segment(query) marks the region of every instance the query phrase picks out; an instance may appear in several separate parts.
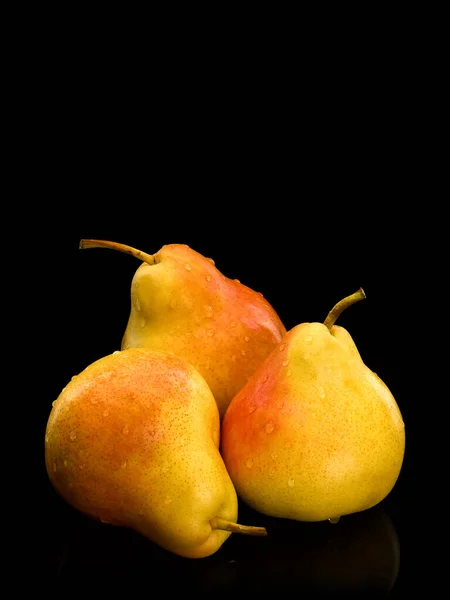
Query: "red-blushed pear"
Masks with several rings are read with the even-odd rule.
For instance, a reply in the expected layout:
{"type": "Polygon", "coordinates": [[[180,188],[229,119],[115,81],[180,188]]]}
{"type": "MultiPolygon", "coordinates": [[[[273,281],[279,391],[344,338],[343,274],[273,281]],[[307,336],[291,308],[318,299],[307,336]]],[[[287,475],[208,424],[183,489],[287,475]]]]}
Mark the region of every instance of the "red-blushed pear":
{"type": "Polygon", "coordinates": [[[165,245],[155,254],[151,255],[126,245],[110,241],[81,239],[80,248],[109,248],[125,252],[143,261],[136,271],[131,284],[131,308],[128,323],[122,339],[122,349],[137,347],[150,347],[171,351],[184,358],[197,368],[212,390],[222,417],[231,399],[270,352],[280,341],[286,330],[277,313],[262,295],[238,281],[226,277],[215,267],[214,262],[184,244],[165,245]]]}
{"type": "Polygon", "coordinates": [[[242,526],[236,523],[238,507],[236,493],[219,452],[220,427],[218,409],[211,391],[204,379],[192,365],[171,353],[153,349],[130,349],[115,352],[94,362],[71,380],[54,403],[48,421],[45,436],[45,457],[48,476],[56,491],[73,507],[96,520],[133,529],[173,553],[190,558],[201,558],[215,553],[232,532],[254,535],[266,535],[264,528],[242,526]]]}
{"type": "Polygon", "coordinates": [[[405,428],[399,408],[391,392],[381,379],[365,365],[349,333],[334,322],[344,309],[366,296],[361,289],[342,300],[332,309],[324,323],[302,323],[291,329],[230,403],[222,423],[221,453],[239,496],[251,507],[267,515],[305,521],[338,520],[341,516],[369,509],[384,499],[392,489],[400,473],[405,452],[405,428]]]}

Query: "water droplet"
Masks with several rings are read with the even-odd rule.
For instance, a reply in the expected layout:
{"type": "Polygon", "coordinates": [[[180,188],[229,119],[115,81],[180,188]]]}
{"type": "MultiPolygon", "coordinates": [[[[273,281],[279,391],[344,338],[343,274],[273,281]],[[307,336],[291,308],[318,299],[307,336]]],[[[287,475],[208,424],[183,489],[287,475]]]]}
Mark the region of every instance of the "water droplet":
{"type": "Polygon", "coordinates": [[[93,397],[91,397],[90,400],[91,404],[95,405],[96,404],[98,403],[97,399],[93,397]]]}
{"type": "Polygon", "coordinates": [[[107,408],[105,411],[104,409],[103,416],[105,417],[109,415],[109,411],[107,408]]]}
{"type": "Polygon", "coordinates": [[[73,431],[71,432],[70,433],[70,437],[71,441],[75,441],[77,436],[76,437],[76,433],[73,431]]]}
{"type": "Polygon", "coordinates": [[[64,467],[68,468],[68,461],[66,460],[65,459],[63,463],[64,467]]]}
{"type": "Polygon", "coordinates": [[[146,324],[146,319],[142,318],[140,321],[140,324],[141,328],[144,328],[146,324]]]}
{"type": "Polygon", "coordinates": [[[55,462],[53,465],[53,471],[56,472],[57,470],[57,466],[55,462]]]}
{"type": "Polygon", "coordinates": [[[231,321],[230,326],[233,328],[235,328],[237,323],[235,321],[231,321]]]}
{"type": "Polygon", "coordinates": [[[250,405],[248,411],[251,415],[256,409],[256,405],[250,405]]]}
{"type": "Polygon", "coordinates": [[[310,352],[306,352],[304,355],[304,359],[308,360],[310,357],[310,352]]]}
{"type": "Polygon", "coordinates": [[[246,355],[246,351],[247,350],[243,349],[242,348],[241,353],[244,357],[246,355]]]}
{"type": "Polygon", "coordinates": [[[278,454],[276,452],[272,452],[271,454],[271,458],[274,460],[276,460],[278,458],[278,454]]]}
{"type": "Polygon", "coordinates": [[[71,379],[72,381],[76,379],[77,377],[77,375],[75,375],[71,377],[71,379]]]}
{"type": "Polygon", "coordinates": [[[211,264],[215,265],[215,261],[211,258],[206,259],[211,262],[211,264]]]}
{"type": "Polygon", "coordinates": [[[45,442],[48,443],[49,441],[49,437],[47,434],[45,437],[45,442]]]}
{"type": "Polygon", "coordinates": [[[206,306],[205,309],[205,315],[207,318],[211,318],[213,315],[213,308],[210,306],[206,306]]]}
{"type": "Polygon", "coordinates": [[[190,271],[192,268],[190,264],[188,263],[185,264],[185,269],[188,271],[190,271]]]}
{"type": "Polygon", "coordinates": [[[136,308],[138,312],[139,310],[140,312],[141,308],[140,302],[138,297],[136,297],[135,302],[136,308]]]}
{"type": "Polygon", "coordinates": [[[286,372],[286,376],[288,377],[291,376],[292,373],[291,370],[289,370],[286,372]]]}
{"type": "Polygon", "coordinates": [[[211,281],[211,277],[210,275],[206,275],[205,278],[208,282],[211,281]]]}
{"type": "Polygon", "coordinates": [[[171,300],[170,303],[170,308],[175,309],[177,306],[177,301],[175,300],[171,300]]]}
{"type": "Polygon", "coordinates": [[[273,424],[271,423],[267,423],[265,427],[265,430],[267,434],[269,434],[273,432],[274,428],[273,424]]]}
{"type": "Polygon", "coordinates": [[[127,435],[129,433],[129,429],[128,425],[125,425],[123,428],[123,434],[127,435]]]}
{"type": "Polygon", "coordinates": [[[127,467],[127,461],[123,461],[125,462],[122,462],[121,467],[123,469],[127,467]]]}
{"type": "Polygon", "coordinates": [[[257,293],[262,297],[264,297],[263,294],[264,293],[258,292],[257,293]]]}
{"type": "Polygon", "coordinates": [[[283,361],[282,364],[283,366],[287,366],[289,363],[289,359],[287,359],[283,361]]]}
{"type": "Polygon", "coordinates": [[[245,342],[249,342],[250,341],[250,337],[249,336],[245,336],[244,340],[245,342]]]}
{"type": "Polygon", "coordinates": [[[55,405],[56,401],[55,399],[52,403],[52,407],[55,405]]]}
{"type": "Polygon", "coordinates": [[[266,374],[262,379],[261,381],[263,384],[267,382],[269,378],[269,375],[266,374]]]}
{"type": "Polygon", "coordinates": [[[275,474],[275,471],[276,470],[272,469],[269,471],[269,474],[272,478],[275,474]]]}
{"type": "Polygon", "coordinates": [[[85,468],[85,464],[80,464],[78,465],[80,470],[83,470],[85,468]]]}
{"type": "Polygon", "coordinates": [[[332,518],[328,519],[331,524],[336,524],[340,521],[340,517],[334,517],[336,518],[332,518]]]}
{"type": "Polygon", "coordinates": [[[239,279],[235,279],[233,280],[237,283],[241,283],[239,279]]]}
{"type": "Polygon", "coordinates": [[[121,353],[121,351],[119,350],[117,350],[113,352],[113,355],[117,355],[121,353]]]}
{"type": "Polygon", "coordinates": [[[284,343],[279,346],[279,351],[282,352],[286,347],[286,343],[285,345],[284,343]]]}
{"type": "Polygon", "coordinates": [[[245,463],[247,468],[250,469],[252,468],[253,464],[253,460],[252,458],[248,458],[245,463]]]}
{"type": "Polygon", "coordinates": [[[290,478],[287,483],[288,483],[289,488],[290,487],[294,487],[295,483],[295,480],[292,478],[290,478]]]}
{"type": "Polygon", "coordinates": [[[169,505],[172,501],[172,498],[169,497],[165,499],[164,502],[165,505],[169,505]]]}
{"type": "Polygon", "coordinates": [[[211,337],[215,334],[215,330],[211,328],[207,330],[207,334],[210,338],[211,337]]]}
{"type": "Polygon", "coordinates": [[[319,391],[319,395],[321,398],[325,398],[326,394],[324,388],[321,386],[319,386],[318,391],[319,391]]]}
{"type": "Polygon", "coordinates": [[[306,336],[305,338],[305,342],[309,342],[308,343],[312,341],[312,336],[308,335],[310,336],[306,336]]]}

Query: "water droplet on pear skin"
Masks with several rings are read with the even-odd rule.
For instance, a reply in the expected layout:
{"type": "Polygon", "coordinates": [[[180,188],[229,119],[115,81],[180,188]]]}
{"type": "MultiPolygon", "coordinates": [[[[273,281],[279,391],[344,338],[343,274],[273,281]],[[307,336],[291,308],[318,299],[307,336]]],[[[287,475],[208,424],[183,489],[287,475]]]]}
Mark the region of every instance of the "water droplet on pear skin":
{"type": "Polygon", "coordinates": [[[71,441],[75,441],[77,436],[76,437],[76,433],[73,431],[71,432],[70,433],[70,437],[71,441]]]}
{"type": "Polygon", "coordinates": [[[276,452],[272,452],[271,454],[271,458],[274,460],[276,460],[278,458],[278,454],[276,452]]]}
{"type": "Polygon", "coordinates": [[[123,461],[121,465],[122,470],[123,469],[127,467],[127,461],[123,461]]]}
{"type": "Polygon", "coordinates": [[[185,264],[185,268],[187,271],[191,271],[192,268],[190,264],[188,263],[185,264]]]}
{"type": "Polygon", "coordinates": [[[210,306],[205,306],[205,315],[207,318],[211,318],[213,315],[213,308],[210,306]]]}
{"type": "Polygon", "coordinates": [[[49,441],[49,437],[47,434],[45,437],[45,442],[48,443],[49,441]]]}
{"type": "Polygon", "coordinates": [[[284,343],[279,346],[279,351],[282,352],[286,347],[286,343],[285,345],[284,343]]]}
{"type": "Polygon", "coordinates": [[[117,356],[118,355],[122,352],[119,350],[117,350],[113,352],[113,355],[117,356]]]}
{"type": "Polygon", "coordinates": [[[291,376],[292,373],[291,370],[289,370],[286,372],[286,376],[288,377],[291,376]]]}
{"type": "Polygon", "coordinates": [[[256,405],[250,405],[248,410],[249,414],[252,414],[256,409],[256,405]]]}
{"type": "Polygon", "coordinates": [[[71,381],[75,380],[77,377],[77,375],[75,375],[71,377],[71,381]]]}
{"type": "Polygon", "coordinates": [[[211,258],[207,258],[207,259],[211,264],[215,265],[215,261],[211,258]]]}
{"type": "Polygon", "coordinates": [[[144,328],[146,324],[146,321],[143,317],[140,321],[140,327],[143,328],[144,328]]]}
{"type": "Polygon", "coordinates": [[[318,391],[319,391],[319,395],[322,399],[326,397],[326,394],[324,388],[321,386],[319,386],[318,391]]]}
{"type": "Polygon", "coordinates": [[[129,433],[129,429],[128,425],[125,425],[123,428],[123,434],[127,435],[129,433]]]}
{"type": "Polygon", "coordinates": [[[56,401],[55,399],[52,403],[52,407],[55,405],[56,401]]]}
{"type": "Polygon", "coordinates": [[[334,517],[336,518],[332,518],[328,519],[331,524],[336,524],[340,521],[340,517],[334,517]]]}
{"type": "Polygon", "coordinates": [[[309,342],[308,343],[312,341],[312,336],[308,335],[310,336],[306,336],[305,338],[305,342],[309,342]]]}
{"type": "Polygon", "coordinates": [[[247,468],[250,469],[252,468],[253,464],[253,460],[252,458],[248,458],[245,463],[247,468]]]}
{"type": "Polygon", "coordinates": [[[247,350],[243,349],[242,348],[241,353],[244,357],[246,355],[246,351],[247,350]]]}
{"type": "Polygon", "coordinates": [[[287,366],[289,363],[289,359],[287,359],[283,361],[282,364],[283,366],[287,366]]]}
{"type": "Polygon", "coordinates": [[[104,409],[103,416],[105,417],[109,415],[109,411],[107,408],[105,411],[104,409]]]}
{"type": "Polygon", "coordinates": [[[165,505],[169,505],[172,501],[172,498],[169,497],[165,499],[164,502],[165,505]]]}
{"type": "Polygon", "coordinates": [[[265,430],[267,434],[269,434],[273,432],[274,428],[273,424],[271,423],[267,423],[265,427],[265,430]]]}
{"type": "Polygon", "coordinates": [[[267,374],[261,379],[261,383],[263,383],[263,384],[267,382],[269,378],[269,375],[267,374]]]}
{"type": "Polygon", "coordinates": [[[137,311],[140,311],[141,310],[141,306],[140,303],[139,298],[136,297],[135,302],[136,307],[137,311]]]}
{"type": "Polygon", "coordinates": [[[234,279],[235,282],[239,284],[240,282],[240,280],[238,279],[234,279]]]}
{"type": "Polygon", "coordinates": [[[250,337],[249,336],[245,336],[244,339],[245,342],[249,342],[250,341],[250,337]]]}
{"type": "Polygon", "coordinates": [[[211,281],[211,277],[210,275],[206,275],[205,278],[208,282],[211,281]]]}
{"type": "Polygon", "coordinates": [[[292,478],[290,478],[287,483],[289,487],[294,487],[295,483],[295,480],[292,478]]]}

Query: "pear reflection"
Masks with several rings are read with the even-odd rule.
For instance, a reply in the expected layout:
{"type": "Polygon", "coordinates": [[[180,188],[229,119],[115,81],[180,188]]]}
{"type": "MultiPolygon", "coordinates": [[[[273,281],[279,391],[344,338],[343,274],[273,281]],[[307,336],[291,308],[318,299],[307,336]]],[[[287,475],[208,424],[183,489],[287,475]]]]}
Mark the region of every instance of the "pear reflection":
{"type": "Polygon", "coordinates": [[[64,589],[68,585],[98,584],[103,588],[119,581],[147,584],[150,577],[153,585],[162,585],[166,594],[192,591],[201,596],[215,595],[221,597],[237,591],[252,594],[291,592],[387,593],[394,586],[399,569],[400,552],[399,541],[393,523],[385,512],[379,507],[341,518],[338,523],[305,523],[267,517],[241,506],[239,520],[250,525],[261,525],[267,528],[268,536],[264,538],[249,537],[233,534],[217,553],[209,557],[200,559],[185,559],[166,551],[133,531],[102,524],[76,515],[71,534],[60,546],[52,577],[53,584],[64,589]]]}
{"type": "Polygon", "coordinates": [[[303,523],[270,519],[265,524],[268,532],[267,545],[254,545],[251,552],[245,552],[243,544],[236,545],[236,563],[239,567],[241,587],[250,590],[256,577],[262,590],[285,591],[296,589],[309,591],[351,593],[356,592],[373,593],[387,593],[393,588],[399,571],[400,557],[400,544],[394,525],[386,513],[379,506],[363,512],[343,517],[335,525],[328,522],[314,523],[303,523]]]}

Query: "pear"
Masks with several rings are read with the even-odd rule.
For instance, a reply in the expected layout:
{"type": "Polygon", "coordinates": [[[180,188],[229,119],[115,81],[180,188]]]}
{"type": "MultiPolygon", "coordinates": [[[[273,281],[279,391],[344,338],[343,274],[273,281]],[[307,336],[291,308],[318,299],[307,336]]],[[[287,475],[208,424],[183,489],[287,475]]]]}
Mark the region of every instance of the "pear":
{"type": "Polygon", "coordinates": [[[392,490],[400,473],[405,452],[405,431],[402,416],[394,397],[384,382],[365,365],[349,333],[334,322],[344,309],[366,296],[361,289],[336,304],[323,323],[302,323],[292,328],[277,347],[265,360],[230,403],[222,423],[221,454],[239,496],[251,507],[270,516],[306,521],[338,520],[341,516],[366,510],[381,502],[392,490]]]}
{"type": "Polygon", "coordinates": [[[238,506],[236,493],[219,452],[220,425],[217,405],[210,389],[204,379],[191,364],[171,353],[155,349],[129,349],[115,352],[92,363],[70,381],[53,404],[45,432],[45,461],[50,482],[62,498],[80,512],[102,522],[133,529],[172,553],[189,558],[201,558],[215,553],[233,532],[255,535],[266,535],[265,528],[247,527],[236,523],[238,506]]]}
{"type": "Polygon", "coordinates": [[[156,254],[150,255],[123,244],[102,240],[91,240],[81,239],[79,248],[109,248],[125,252],[143,261],[135,273],[131,285],[131,308],[127,325],[122,340],[121,348],[148,347],[172,351],[192,364],[206,380],[217,402],[221,419],[230,401],[270,352],[280,341],[286,330],[277,313],[262,295],[238,281],[226,277],[215,267],[214,262],[184,244],[172,244],[163,246],[156,254]]]}

